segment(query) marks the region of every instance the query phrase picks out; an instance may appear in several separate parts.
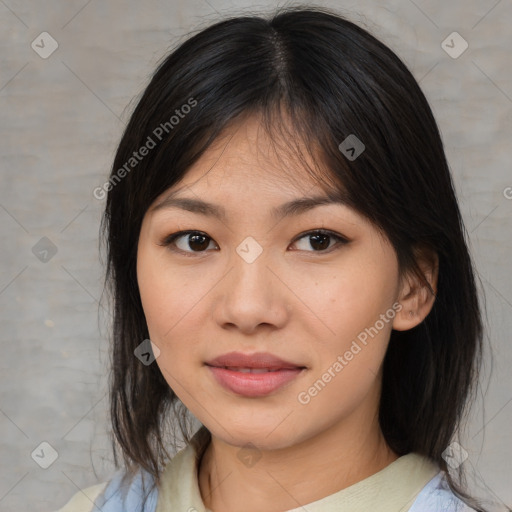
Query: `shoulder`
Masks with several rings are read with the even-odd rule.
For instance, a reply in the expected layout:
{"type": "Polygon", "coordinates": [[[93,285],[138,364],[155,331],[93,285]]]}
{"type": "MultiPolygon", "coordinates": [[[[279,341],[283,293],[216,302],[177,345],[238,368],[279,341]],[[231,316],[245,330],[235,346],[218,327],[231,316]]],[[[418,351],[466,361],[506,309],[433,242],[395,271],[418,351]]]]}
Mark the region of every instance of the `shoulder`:
{"type": "Polygon", "coordinates": [[[412,506],[408,512],[430,512],[434,510],[440,512],[474,512],[474,510],[456,496],[449,487],[445,477],[445,473],[441,470],[435,477],[431,479],[418,495],[412,506]]]}
{"type": "Polygon", "coordinates": [[[154,512],[156,508],[157,496],[157,489],[151,475],[140,469],[133,477],[127,477],[125,470],[118,470],[109,481],[87,488],[76,493],[66,505],[56,512],[92,512],[99,509],[103,512],[124,512],[128,510],[135,512],[154,512]]]}

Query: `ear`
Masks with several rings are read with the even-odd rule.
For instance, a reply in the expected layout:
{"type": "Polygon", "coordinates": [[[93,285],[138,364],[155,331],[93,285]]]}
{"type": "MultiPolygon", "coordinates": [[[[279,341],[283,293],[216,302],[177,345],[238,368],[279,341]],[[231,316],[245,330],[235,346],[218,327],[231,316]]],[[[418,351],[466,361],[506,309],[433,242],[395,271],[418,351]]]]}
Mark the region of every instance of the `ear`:
{"type": "Polygon", "coordinates": [[[401,331],[409,330],[418,325],[425,319],[432,309],[437,293],[437,286],[439,267],[439,259],[437,253],[431,249],[425,246],[419,247],[418,245],[414,250],[415,258],[423,276],[435,293],[432,293],[428,286],[412,271],[403,277],[400,287],[399,295],[397,301],[401,304],[402,308],[396,313],[393,323],[393,329],[401,331]]]}

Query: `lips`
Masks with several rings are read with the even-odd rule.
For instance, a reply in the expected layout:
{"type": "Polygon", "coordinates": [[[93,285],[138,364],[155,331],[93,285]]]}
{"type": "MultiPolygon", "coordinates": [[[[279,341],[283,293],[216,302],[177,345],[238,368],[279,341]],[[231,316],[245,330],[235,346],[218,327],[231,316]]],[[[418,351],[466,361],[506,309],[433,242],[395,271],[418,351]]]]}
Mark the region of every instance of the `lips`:
{"type": "Polygon", "coordinates": [[[244,354],[239,352],[232,352],[218,357],[205,363],[216,381],[223,387],[231,392],[241,396],[252,398],[263,397],[279,390],[302,374],[305,367],[301,365],[282,359],[269,353],[244,354]]]}
{"type": "Polygon", "coordinates": [[[305,366],[288,361],[266,352],[262,352],[250,354],[246,354],[239,352],[230,352],[217,357],[205,363],[209,366],[228,369],[248,373],[262,373],[266,371],[273,371],[285,369],[301,369],[305,366]]]}
{"type": "Polygon", "coordinates": [[[265,368],[233,367],[229,367],[231,366],[226,367],[222,366],[221,368],[224,368],[229,370],[236,371],[243,373],[252,373],[256,374],[279,371],[281,368],[271,369],[265,368]]]}

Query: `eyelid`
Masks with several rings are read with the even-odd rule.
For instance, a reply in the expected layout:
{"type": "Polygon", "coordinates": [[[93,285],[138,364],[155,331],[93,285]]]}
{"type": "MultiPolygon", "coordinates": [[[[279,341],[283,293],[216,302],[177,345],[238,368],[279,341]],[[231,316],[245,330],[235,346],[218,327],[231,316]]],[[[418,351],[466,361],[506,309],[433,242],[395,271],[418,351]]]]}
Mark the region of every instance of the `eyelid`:
{"type": "Polygon", "coordinates": [[[215,241],[207,233],[197,230],[182,230],[168,235],[162,239],[158,245],[166,247],[170,250],[186,256],[199,256],[202,254],[206,253],[206,251],[184,251],[178,248],[173,246],[173,242],[177,239],[183,236],[191,234],[198,234],[204,236],[212,241],[215,241]]]}
{"type": "MultiPolygon", "coordinates": [[[[348,238],[336,232],[327,229],[319,228],[315,228],[317,229],[308,230],[296,236],[292,243],[294,243],[304,237],[308,235],[317,234],[322,234],[330,236],[335,239],[342,244],[346,244],[350,242],[348,238]]],[[[310,252],[326,253],[328,251],[307,251],[310,252]]]]}
{"type": "MultiPolygon", "coordinates": [[[[183,236],[191,234],[198,234],[204,236],[212,241],[217,245],[214,239],[206,233],[199,230],[182,230],[168,235],[161,240],[157,245],[167,247],[174,252],[177,252],[186,256],[197,256],[205,253],[208,251],[184,251],[175,247],[172,247],[175,240],[183,236]]],[[[327,254],[340,247],[349,243],[350,243],[350,239],[336,232],[327,229],[319,228],[318,228],[305,231],[296,236],[292,242],[292,244],[305,237],[308,235],[319,234],[327,235],[335,239],[338,242],[328,249],[321,251],[304,251],[321,254],[327,254]]]]}

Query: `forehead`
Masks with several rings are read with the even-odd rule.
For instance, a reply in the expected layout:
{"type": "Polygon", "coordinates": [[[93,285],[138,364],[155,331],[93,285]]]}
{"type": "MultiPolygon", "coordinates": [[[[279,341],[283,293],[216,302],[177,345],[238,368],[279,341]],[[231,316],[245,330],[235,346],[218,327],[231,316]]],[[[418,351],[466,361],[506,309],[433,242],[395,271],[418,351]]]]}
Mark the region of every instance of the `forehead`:
{"type": "Polygon", "coordinates": [[[344,208],[345,214],[349,218],[359,217],[353,209],[348,193],[318,163],[320,159],[315,160],[312,152],[298,146],[305,144],[296,137],[290,147],[287,139],[275,140],[258,118],[253,116],[226,129],[188,170],[181,180],[158,197],[150,208],[150,214],[170,210],[186,211],[219,219],[225,223],[233,221],[233,216],[267,216],[276,222],[285,218],[303,214],[319,206],[330,205],[344,208]]]}
{"type": "Polygon", "coordinates": [[[321,158],[301,138],[289,125],[287,119],[281,119],[279,128],[268,132],[259,114],[252,114],[230,124],[213,142],[195,163],[187,171],[181,180],[167,192],[190,188],[198,191],[208,189],[217,192],[236,187],[239,193],[260,193],[292,197],[298,194],[329,192],[342,188],[333,175],[321,162],[321,158]]]}

